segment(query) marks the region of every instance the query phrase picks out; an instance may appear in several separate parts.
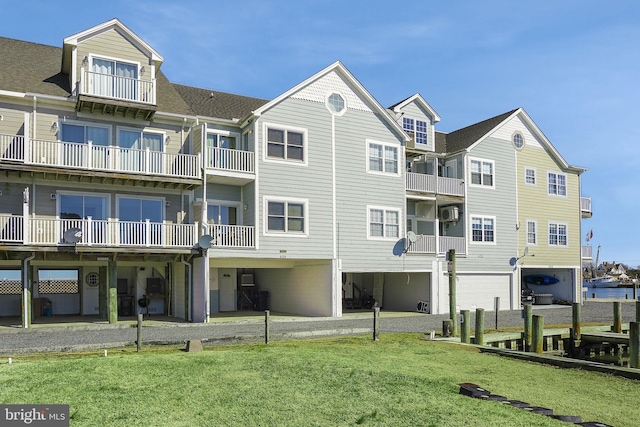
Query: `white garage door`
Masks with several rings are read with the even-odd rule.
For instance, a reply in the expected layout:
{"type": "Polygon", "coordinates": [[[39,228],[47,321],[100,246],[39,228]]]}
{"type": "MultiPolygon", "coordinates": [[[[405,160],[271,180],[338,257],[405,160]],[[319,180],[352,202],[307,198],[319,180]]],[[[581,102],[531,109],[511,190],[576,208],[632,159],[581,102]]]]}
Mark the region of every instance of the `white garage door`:
{"type": "Polygon", "coordinates": [[[478,308],[482,308],[486,310],[494,310],[494,297],[500,297],[500,307],[502,310],[510,308],[511,294],[511,285],[512,275],[508,274],[499,275],[493,274],[476,274],[470,275],[462,274],[458,274],[456,284],[457,291],[456,302],[460,310],[472,310],[478,308]]]}

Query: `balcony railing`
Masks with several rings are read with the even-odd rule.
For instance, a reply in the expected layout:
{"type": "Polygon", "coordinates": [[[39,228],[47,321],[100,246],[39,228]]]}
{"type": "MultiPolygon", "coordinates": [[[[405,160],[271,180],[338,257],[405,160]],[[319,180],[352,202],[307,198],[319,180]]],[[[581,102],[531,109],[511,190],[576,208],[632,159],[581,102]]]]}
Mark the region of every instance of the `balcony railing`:
{"type": "Polygon", "coordinates": [[[254,156],[254,152],[232,149],[213,147],[207,147],[207,162],[206,167],[212,169],[227,171],[254,173],[255,169],[254,168],[255,163],[254,156]]]}
{"type": "Polygon", "coordinates": [[[112,146],[107,146],[59,141],[49,141],[37,139],[31,139],[26,145],[22,136],[0,135],[0,162],[7,161],[14,161],[28,164],[55,167],[62,167],[66,169],[81,169],[123,173],[167,176],[183,178],[201,178],[200,155],[162,152],[147,149],[135,149],[112,146]]]}
{"type": "Polygon", "coordinates": [[[581,249],[581,258],[590,260],[593,259],[593,247],[591,246],[582,246],[581,249]]]}
{"type": "Polygon", "coordinates": [[[79,88],[80,94],[140,103],[154,105],[156,104],[156,80],[146,80],[93,72],[82,69],[79,88]]]}
{"type": "MultiPolygon", "coordinates": [[[[417,254],[436,254],[436,236],[430,235],[417,235],[416,242],[409,246],[407,252],[417,254]]],[[[466,254],[466,241],[464,237],[460,237],[440,236],[438,239],[438,253],[443,254],[447,252],[451,249],[455,249],[456,254],[466,254]]]]}
{"type": "Polygon", "coordinates": [[[585,217],[591,217],[592,213],[591,200],[591,198],[581,197],[580,199],[582,216],[585,217]]]}
{"type": "Polygon", "coordinates": [[[255,227],[251,226],[232,225],[212,224],[208,224],[208,234],[213,237],[212,243],[212,248],[246,248],[251,249],[255,248],[255,227]]]}
{"type": "Polygon", "coordinates": [[[23,217],[20,215],[4,214],[0,214],[0,242],[7,243],[21,243],[24,239],[23,217]]]}
{"type": "Polygon", "coordinates": [[[423,174],[412,172],[406,172],[406,190],[425,193],[432,193],[457,196],[464,196],[464,183],[461,179],[442,177],[437,177],[433,175],[423,174]]]}

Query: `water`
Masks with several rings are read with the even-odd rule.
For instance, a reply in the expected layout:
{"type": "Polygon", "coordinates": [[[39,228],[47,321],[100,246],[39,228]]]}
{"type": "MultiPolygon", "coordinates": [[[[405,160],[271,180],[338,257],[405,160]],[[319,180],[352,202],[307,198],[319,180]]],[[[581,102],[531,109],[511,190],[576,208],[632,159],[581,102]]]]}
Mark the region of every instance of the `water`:
{"type": "MultiPolygon", "coordinates": [[[[616,288],[597,288],[587,287],[586,296],[588,298],[593,298],[593,294],[595,293],[596,298],[605,298],[626,299],[633,300],[633,288],[624,288],[620,287],[616,288]]],[[[637,295],[640,295],[640,289],[637,290],[637,295]]]]}

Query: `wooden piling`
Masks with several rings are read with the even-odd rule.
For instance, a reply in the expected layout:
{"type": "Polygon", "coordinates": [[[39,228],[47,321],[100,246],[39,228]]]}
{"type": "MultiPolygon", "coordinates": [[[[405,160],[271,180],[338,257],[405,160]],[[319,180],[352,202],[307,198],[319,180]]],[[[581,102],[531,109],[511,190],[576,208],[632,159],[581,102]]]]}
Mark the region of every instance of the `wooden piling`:
{"type": "Polygon", "coordinates": [[[380,319],[379,321],[380,308],[378,307],[374,307],[373,312],[373,340],[375,341],[379,341],[380,327],[380,319]]]}
{"type": "Polygon", "coordinates": [[[524,351],[530,351],[532,342],[532,304],[523,304],[524,322],[524,351]]]}
{"type": "Polygon", "coordinates": [[[638,322],[640,322],[640,301],[636,301],[636,317],[635,321],[638,322]]]}
{"type": "Polygon", "coordinates": [[[500,298],[501,297],[495,297],[494,300],[495,320],[495,330],[498,330],[499,318],[500,298]]]}
{"type": "Polygon", "coordinates": [[[613,303],[613,315],[614,319],[613,324],[613,328],[612,332],[617,333],[622,333],[622,304],[617,301],[613,303]]]}
{"type": "Polygon", "coordinates": [[[270,339],[270,312],[269,310],[265,310],[265,344],[268,344],[270,339]]]}
{"type": "Polygon", "coordinates": [[[142,345],[142,331],[143,315],[142,313],[138,313],[137,318],[137,338],[136,342],[137,348],[137,352],[140,352],[142,345]]]}
{"type": "Polygon", "coordinates": [[[640,366],[640,322],[630,322],[629,327],[629,367],[638,369],[640,366]]]}
{"type": "Polygon", "coordinates": [[[540,354],[543,353],[544,333],[544,316],[538,315],[533,315],[532,318],[532,344],[531,348],[533,352],[540,354]]]}
{"type": "Polygon", "coordinates": [[[457,328],[458,330],[456,315],[457,310],[456,295],[456,260],[455,249],[450,249],[448,252],[449,294],[449,310],[452,328],[451,333],[453,336],[457,335],[457,328]]]}
{"type": "Polygon", "coordinates": [[[464,343],[470,343],[470,310],[461,310],[462,319],[463,319],[460,332],[461,334],[461,342],[464,343]]]}
{"type": "Polygon", "coordinates": [[[580,339],[581,331],[581,303],[572,303],[572,332],[573,334],[572,339],[580,339]]]}
{"type": "Polygon", "coordinates": [[[484,345],[484,330],[485,310],[481,308],[476,309],[475,333],[475,344],[480,345],[484,345]]]}

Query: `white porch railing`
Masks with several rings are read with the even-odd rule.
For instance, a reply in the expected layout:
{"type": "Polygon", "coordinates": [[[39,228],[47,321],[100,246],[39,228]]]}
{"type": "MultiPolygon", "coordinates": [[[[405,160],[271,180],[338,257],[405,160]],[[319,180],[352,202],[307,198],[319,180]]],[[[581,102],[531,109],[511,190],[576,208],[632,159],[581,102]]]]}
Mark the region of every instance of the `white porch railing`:
{"type": "Polygon", "coordinates": [[[130,101],[152,105],[156,105],[156,79],[145,80],[88,71],[83,68],[81,71],[81,78],[79,88],[81,94],[116,99],[126,101],[130,101]]]}
{"type": "Polygon", "coordinates": [[[232,149],[213,147],[207,147],[207,168],[230,171],[241,172],[254,173],[254,152],[232,149]]]}
{"type": "Polygon", "coordinates": [[[212,243],[212,247],[221,248],[255,248],[255,227],[251,226],[232,225],[210,224],[208,226],[208,234],[213,237],[212,243]]]}
{"type": "Polygon", "coordinates": [[[466,239],[463,237],[459,237],[439,236],[439,253],[443,254],[447,252],[453,248],[457,254],[466,254],[466,239]]]}
{"type": "Polygon", "coordinates": [[[4,214],[0,214],[0,242],[8,242],[19,243],[24,240],[23,217],[20,215],[4,214]]]}
{"type": "Polygon", "coordinates": [[[187,178],[201,178],[200,155],[153,151],[148,148],[144,150],[101,145],[31,139],[27,147],[23,147],[22,161],[27,164],[34,164],[46,166],[128,173],[135,174],[156,175],[187,178]]]}
{"type": "Polygon", "coordinates": [[[6,161],[4,160],[23,162],[25,153],[24,146],[24,136],[4,134],[0,134],[0,161],[6,161]]]}
{"type": "Polygon", "coordinates": [[[407,253],[424,254],[436,254],[436,237],[432,235],[417,235],[417,240],[408,247],[407,253]]]}
{"type": "Polygon", "coordinates": [[[589,245],[587,246],[582,246],[581,249],[581,258],[584,259],[593,259],[593,247],[589,245]]]}
{"type": "Polygon", "coordinates": [[[77,246],[128,247],[185,248],[193,248],[197,240],[197,224],[186,224],[156,223],[149,221],[134,222],[110,220],[94,220],[90,217],[86,219],[59,219],[33,218],[29,219],[30,231],[31,238],[24,244],[43,245],[71,244],[72,242],[65,240],[65,233],[70,229],[79,229],[77,246]]]}
{"type": "Polygon", "coordinates": [[[411,191],[427,193],[433,193],[447,195],[464,196],[464,184],[463,180],[454,178],[438,177],[431,175],[412,172],[406,172],[406,190],[411,191]]]}

